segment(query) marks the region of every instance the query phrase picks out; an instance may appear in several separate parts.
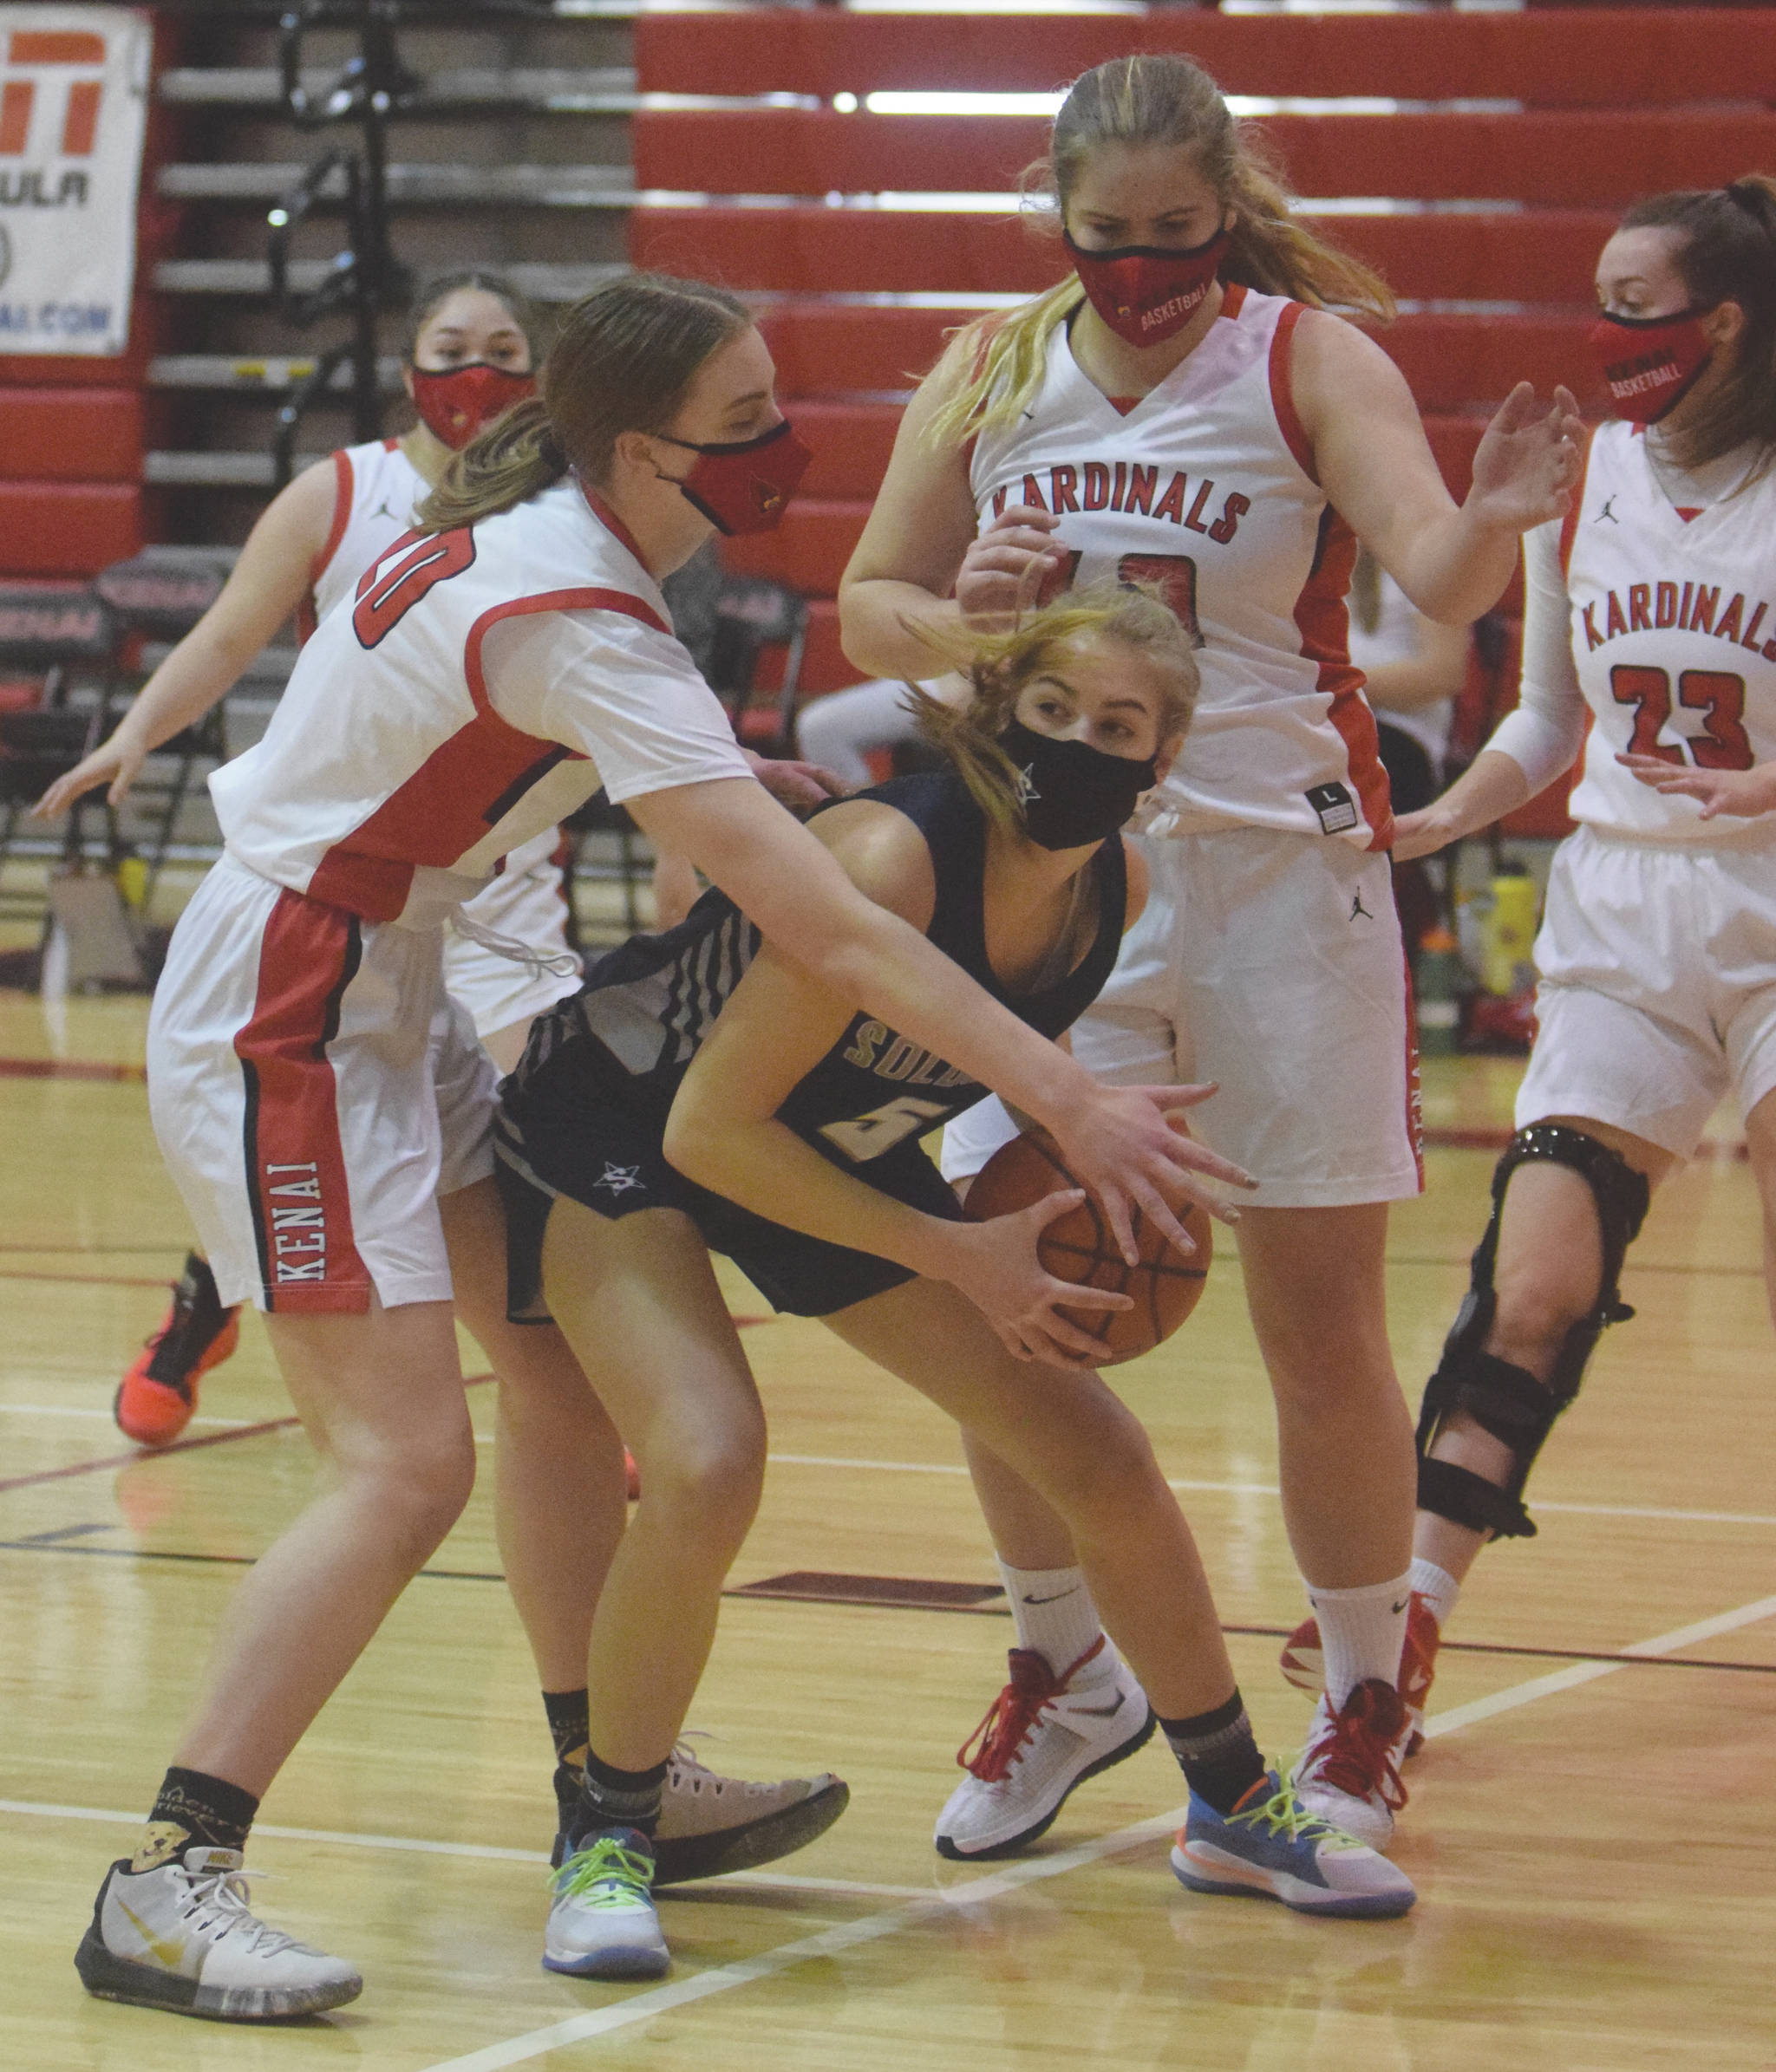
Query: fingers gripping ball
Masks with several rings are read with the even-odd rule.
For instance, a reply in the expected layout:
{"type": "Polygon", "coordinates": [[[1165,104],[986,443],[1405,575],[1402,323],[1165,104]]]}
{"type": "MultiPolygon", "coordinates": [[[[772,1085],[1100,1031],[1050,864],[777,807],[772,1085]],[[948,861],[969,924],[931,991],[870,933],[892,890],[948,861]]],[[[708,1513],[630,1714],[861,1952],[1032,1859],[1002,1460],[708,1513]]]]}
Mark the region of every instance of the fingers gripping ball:
{"type": "MultiPolygon", "coordinates": [[[[1194,1203],[1181,1209],[1181,1222],[1198,1248],[1194,1254],[1183,1255],[1141,1212],[1135,1210],[1133,1230],[1141,1263],[1132,1267],[1124,1261],[1100,1205],[1088,1194],[1086,1201],[1048,1225],[1038,1243],[1040,1263],[1058,1279],[1133,1296],[1133,1308],[1113,1313],[1061,1308],[1061,1313],[1106,1347],[1110,1365],[1133,1359],[1166,1339],[1186,1320],[1200,1298],[1212,1254],[1211,1219],[1194,1203]]],[[[1057,1146],[1048,1137],[1024,1134],[1002,1145],[973,1181],[963,1209],[969,1220],[981,1222],[1016,1212],[1055,1192],[1083,1185],[1067,1168],[1057,1146]]]]}

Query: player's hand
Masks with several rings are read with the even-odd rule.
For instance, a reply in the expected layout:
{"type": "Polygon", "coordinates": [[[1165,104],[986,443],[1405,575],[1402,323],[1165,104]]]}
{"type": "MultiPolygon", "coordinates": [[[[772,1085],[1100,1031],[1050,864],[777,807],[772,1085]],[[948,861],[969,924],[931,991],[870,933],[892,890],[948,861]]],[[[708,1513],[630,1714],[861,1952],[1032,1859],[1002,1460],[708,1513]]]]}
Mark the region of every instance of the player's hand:
{"type": "Polygon", "coordinates": [[[1046,1227],[1086,1199],[1083,1189],[1073,1189],[1052,1194],[1022,1210],[983,1222],[944,1225],[949,1279],[981,1310],[1002,1342],[1015,1357],[1072,1366],[1098,1365],[1107,1357],[1106,1347],[1056,1310],[1061,1303],[1074,1310],[1120,1311],[1133,1307],[1130,1296],[1059,1280],[1041,1265],[1036,1248],[1046,1227]]]}
{"type": "Polygon", "coordinates": [[[1060,520],[1045,510],[1020,505],[1009,508],[969,545],[956,580],[955,596],[965,623],[973,630],[990,634],[1013,631],[1022,614],[1036,604],[1047,580],[1067,570],[1070,555],[1053,537],[1060,520]]]}
{"type": "Polygon", "coordinates": [[[1519,382],[1488,425],[1474,456],[1472,488],[1462,509],[1488,528],[1520,533],[1566,513],[1579,479],[1582,423],[1575,397],[1564,387],[1556,388],[1551,405],[1543,406],[1529,381],[1519,382]]]}
{"type": "Polygon", "coordinates": [[[1662,794],[1688,797],[1700,802],[1703,821],[1722,814],[1735,817],[1753,817],[1776,809],[1776,765],[1765,765],[1745,770],[1710,769],[1673,764],[1657,756],[1643,753],[1619,753],[1615,759],[1643,784],[1662,794]]]}
{"type": "Polygon", "coordinates": [[[771,795],[791,811],[807,811],[828,798],[844,797],[851,788],[834,772],[822,766],[798,760],[766,759],[742,750],[754,775],[771,795]]]}
{"type": "Polygon", "coordinates": [[[1213,1096],[1215,1085],[1120,1087],[1090,1080],[1085,1093],[1064,1118],[1041,1117],[1061,1146],[1068,1169],[1089,1188],[1102,1206],[1122,1256],[1132,1266],[1139,1259],[1133,1232],[1133,1209],[1139,1208],[1186,1256],[1197,1249],[1172,1204],[1181,1196],[1226,1224],[1237,1222],[1240,1212],[1205,1183],[1211,1180],[1241,1189],[1254,1189],[1259,1183],[1242,1169],[1190,1138],[1181,1112],[1213,1096]]]}
{"type": "Polygon", "coordinates": [[[1405,862],[1437,853],[1459,837],[1462,831],[1446,818],[1434,805],[1414,812],[1397,816],[1394,821],[1393,857],[1398,862],[1405,862]]]}
{"type": "Polygon", "coordinates": [[[134,746],[121,729],[69,772],[56,779],[30,809],[32,817],[49,819],[66,813],[81,797],[101,785],[108,785],[107,802],[115,807],[127,796],[146,759],[146,752],[134,746]]]}

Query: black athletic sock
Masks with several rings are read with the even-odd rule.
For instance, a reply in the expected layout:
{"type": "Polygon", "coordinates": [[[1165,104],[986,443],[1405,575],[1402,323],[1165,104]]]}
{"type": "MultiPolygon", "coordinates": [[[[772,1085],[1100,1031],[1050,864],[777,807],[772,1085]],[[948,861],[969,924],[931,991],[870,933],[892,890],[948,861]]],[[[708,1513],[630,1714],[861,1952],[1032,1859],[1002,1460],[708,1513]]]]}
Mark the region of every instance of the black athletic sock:
{"type": "Polygon", "coordinates": [[[204,1773],[176,1767],[168,1769],[131,1865],[133,1873],[152,1870],[183,1854],[186,1848],[210,1847],[242,1851],[259,1804],[258,1799],[241,1788],[204,1773]]]}
{"type": "Polygon", "coordinates": [[[1237,1688],[1228,1702],[1204,1714],[1183,1719],[1159,1718],[1158,1723],[1181,1766],[1192,1791],[1224,1817],[1265,1774],[1266,1764],[1257,1745],[1241,1696],[1237,1688]]]}
{"type": "Polygon", "coordinates": [[[192,1373],[228,1321],[231,1312],[221,1304],[211,1267],[200,1254],[188,1253],[180,1280],[174,1286],[172,1324],[154,1351],[147,1371],[149,1378],[190,1397],[192,1373]]]}
{"type": "Polygon", "coordinates": [[[553,1785],[558,1802],[560,1827],[571,1828],[580,1798],[589,1736],[587,1690],[583,1686],[576,1690],[541,1693],[557,1759],[553,1785]]]}
{"type": "Polygon", "coordinates": [[[541,1694],[558,1763],[578,1769],[584,1765],[589,1736],[589,1694],[584,1684],[577,1689],[541,1694]]]}
{"type": "Polygon", "coordinates": [[[590,1830],[616,1827],[633,1828],[651,1839],[656,1830],[668,1764],[664,1762],[646,1770],[630,1772],[605,1763],[588,1746],[584,1776],[572,1826],[575,1845],[590,1830]]]}

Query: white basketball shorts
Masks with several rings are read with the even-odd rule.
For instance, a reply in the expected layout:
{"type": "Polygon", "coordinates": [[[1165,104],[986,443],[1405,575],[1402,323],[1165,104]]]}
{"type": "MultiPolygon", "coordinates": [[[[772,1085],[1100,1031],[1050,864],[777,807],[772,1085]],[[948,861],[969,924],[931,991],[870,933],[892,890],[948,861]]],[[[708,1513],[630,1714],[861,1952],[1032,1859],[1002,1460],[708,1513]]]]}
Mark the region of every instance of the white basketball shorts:
{"type": "Polygon", "coordinates": [[[369,922],[279,887],[226,856],[206,878],[177,926],[153,1001],[147,1040],[150,1111],[160,1145],[191,1214],[225,1304],[247,1300],[279,1313],[363,1313],[375,1295],[385,1306],[451,1299],[451,1282],[436,1198],[491,1175],[495,1073],[463,1013],[443,991],[438,935],[369,922]]]}
{"type": "Polygon", "coordinates": [[[529,961],[494,951],[454,926],[446,928],[443,950],[444,980],[449,994],[467,1009],[480,1039],[530,1020],[579,986],[580,961],[569,948],[565,931],[568,915],[564,874],[553,859],[560,837],[552,830],[512,852],[506,870],[465,904],[464,914],[473,925],[532,954],[529,961]]]}
{"type": "Polygon", "coordinates": [[[1515,1107],[1518,1128],[1554,1114],[1589,1117],[1626,1130],[1682,1158],[1691,1156],[1713,1110],[1729,1090],[1747,1114],[1776,1085],[1776,855],[1754,850],[1631,843],[1583,829],[1563,844],[1554,860],[1544,923],[1536,941],[1538,1036],[1515,1107]]]}
{"type": "MultiPolygon", "coordinates": [[[[1218,1081],[1219,1091],[1188,1114],[1192,1134],[1260,1180],[1251,1207],[1339,1207],[1411,1196],[1422,1190],[1418,1072],[1403,948],[1387,856],[1288,831],[1241,828],[1173,837],[1130,837],[1148,860],[1150,895],[1102,994],[1071,1032],[1074,1053],[1092,1073],[1120,1085],[1218,1081]]],[[[945,1130],[942,1166],[951,1181],[974,1174],[1013,1129],[996,1098],[972,1109],[945,1130]]]]}

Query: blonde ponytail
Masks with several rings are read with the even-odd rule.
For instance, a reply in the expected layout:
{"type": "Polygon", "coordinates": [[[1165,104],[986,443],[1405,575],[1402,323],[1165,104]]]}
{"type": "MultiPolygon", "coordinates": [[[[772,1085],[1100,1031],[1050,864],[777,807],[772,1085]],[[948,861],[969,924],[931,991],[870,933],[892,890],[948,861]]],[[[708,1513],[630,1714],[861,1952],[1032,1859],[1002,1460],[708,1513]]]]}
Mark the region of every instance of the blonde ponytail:
{"type": "MultiPolygon", "coordinates": [[[[1074,81],[1054,121],[1048,155],[1025,171],[1021,186],[1034,229],[1059,238],[1072,188],[1092,153],[1103,143],[1180,147],[1192,153],[1198,170],[1236,218],[1220,273],[1224,282],[1389,322],[1396,308],[1386,283],[1373,270],[1318,238],[1291,214],[1279,169],[1252,131],[1232,117],[1213,78],[1187,57],[1143,54],[1107,62],[1074,81]]],[[[975,434],[1016,422],[1041,389],[1048,336],[1085,298],[1076,274],[1009,314],[980,318],[959,331],[939,368],[938,380],[955,383],[927,422],[926,436],[934,446],[960,446],[975,434]]]]}

